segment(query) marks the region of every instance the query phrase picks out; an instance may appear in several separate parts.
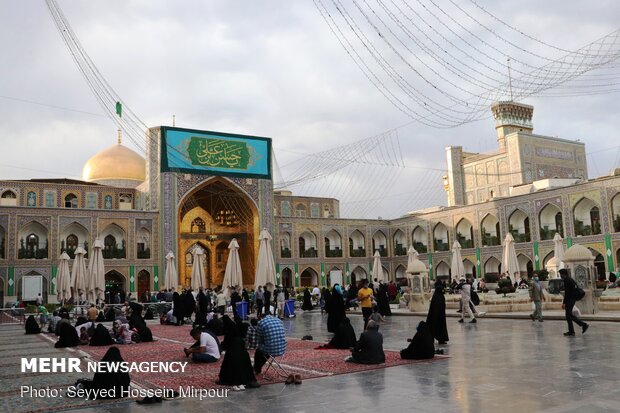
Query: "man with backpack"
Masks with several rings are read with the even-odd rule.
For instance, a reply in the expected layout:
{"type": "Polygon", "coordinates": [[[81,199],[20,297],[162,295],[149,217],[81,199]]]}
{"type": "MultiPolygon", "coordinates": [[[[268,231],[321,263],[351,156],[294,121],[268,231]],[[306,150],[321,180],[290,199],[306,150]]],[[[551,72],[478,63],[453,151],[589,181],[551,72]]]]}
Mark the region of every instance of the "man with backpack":
{"type": "Polygon", "coordinates": [[[570,277],[567,269],[560,269],[559,273],[564,282],[564,297],[562,307],[565,311],[565,315],[568,325],[568,330],[570,331],[564,333],[564,336],[575,336],[573,321],[582,327],[582,335],[586,332],[590,325],[586,323],[573,314],[573,309],[577,301],[583,298],[584,294],[583,290],[577,286],[576,282],[570,277]]]}

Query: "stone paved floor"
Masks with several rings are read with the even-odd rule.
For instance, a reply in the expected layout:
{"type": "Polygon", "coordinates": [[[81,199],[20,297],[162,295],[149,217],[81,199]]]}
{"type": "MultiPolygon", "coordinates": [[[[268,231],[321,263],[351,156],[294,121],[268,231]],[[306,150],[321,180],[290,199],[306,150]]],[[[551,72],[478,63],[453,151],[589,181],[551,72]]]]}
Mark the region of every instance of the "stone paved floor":
{"type": "MultiPolygon", "coordinates": [[[[315,412],[323,410],[333,412],[380,412],[383,408],[391,411],[440,412],[574,412],[586,413],[620,411],[620,385],[616,384],[620,376],[620,324],[600,321],[593,322],[587,334],[569,338],[562,335],[566,328],[565,322],[551,320],[541,323],[524,320],[481,319],[478,324],[458,324],[454,318],[449,318],[450,342],[444,348],[450,359],[441,361],[310,380],[299,386],[271,385],[254,390],[231,393],[227,399],[202,401],[191,399],[166,401],[159,405],[140,406],[135,403],[125,403],[72,410],[79,413],[103,412],[116,413],[161,412],[174,410],[186,412],[315,412]]],[[[398,349],[404,347],[420,317],[393,317],[379,329],[384,335],[386,349],[398,349]]],[[[318,341],[329,336],[324,332],[324,317],[314,311],[285,322],[288,336],[299,337],[310,334],[318,341]]],[[[354,328],[359,332],[362,322],[360,316],[352,315],[354,328]]]]}

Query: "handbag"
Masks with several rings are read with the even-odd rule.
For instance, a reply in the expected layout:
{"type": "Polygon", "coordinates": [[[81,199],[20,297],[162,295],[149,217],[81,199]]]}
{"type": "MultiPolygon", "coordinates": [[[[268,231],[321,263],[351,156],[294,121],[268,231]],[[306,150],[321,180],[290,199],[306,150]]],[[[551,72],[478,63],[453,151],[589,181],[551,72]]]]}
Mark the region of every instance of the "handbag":
{"type": "Polygon", "coordinates": [[[585,291],[581,288],[578,286],[576,286],[575,291],[575,300],[578,301],[582,299],[585,295],[585,291]]]}
{"type": "Polygon", "coordinates": [[[471,294],[471,300],[475,306],[478,306],[480,303],[480,299],[477,293],[478,292],[472,291],[471,294]]]}

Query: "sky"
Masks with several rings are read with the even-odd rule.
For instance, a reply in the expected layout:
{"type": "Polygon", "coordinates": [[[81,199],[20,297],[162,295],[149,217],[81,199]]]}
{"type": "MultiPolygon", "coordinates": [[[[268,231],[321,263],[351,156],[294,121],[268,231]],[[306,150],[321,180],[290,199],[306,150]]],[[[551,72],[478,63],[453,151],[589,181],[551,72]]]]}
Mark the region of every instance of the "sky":
{"type": "MultiPolygon", "coordinates": [[[[364,76],[330,30],[312,0],[212,1],[117,0],[57,1],[81,43],[110,85],[148,126],[171,125],[173,114],[179,127],[272,137],[277,163],[285,180],[298,166],[307,167],[308,155],[394,130],[405,167],[386,167],[357,164],[321,180],[288,187],[294,194],[336,197],[349,217],[398,217],[407,211],[446,203],[441,181],[446,146],[461,145],[468,152],[482,152],[496,149],[496,137],[491,117],[453,128],[439,129],[419,124],[395,108],[364,76]]],[[[0,68],[0,180],[57,177],[81,178],[83,164],[95,153],[116,143],[116,125],[106,117],[72,59],[43,1],[0,0],[0,46],[4,56],[0,68]]],[[[534,105],[534,133],[586,142],[590,178],[608,174],[620,161],[620,145],[618,137],[620,97],[612,81],[606,93],[583,96],[525,98],[524,103],[534,105]]],[[[617,29],[620,1],[495,1],[479,0],[479,4],[510,25],[536,38],[571,51],[617,29]]],[[[516,35],[519,47],[545,53],[538,43],[516,35]]],[[[515,34],[486,15],[486,21],[509,38],[515,34]]],[[[614,67],[611,73],[620,76],[620,69],[614,67]]],[[[448,1],[434,0],[449,7],[448,1]]]]}

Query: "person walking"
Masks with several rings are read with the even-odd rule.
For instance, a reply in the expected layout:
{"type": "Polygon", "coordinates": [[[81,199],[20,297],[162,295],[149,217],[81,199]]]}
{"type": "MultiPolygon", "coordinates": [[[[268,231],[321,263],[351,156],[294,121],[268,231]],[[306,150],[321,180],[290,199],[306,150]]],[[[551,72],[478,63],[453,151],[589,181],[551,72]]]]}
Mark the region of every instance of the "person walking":
{"type": "Polygon", "coordinates": [[[559,273],[564,282],[564,297],[562,307],[565,311],[565,315],[568,326],[568,332],[564,332],[564,336],[575,336],[573,321],[582,327],[582,335],[586,332],[589,327],[589,325],[573,314],[573,309],[578,298],[577,295],[577,286],[575,281],[570,277],[567,269],[560,269],[559,273]]]}
{"type": "Polygon", "coordinates": [[[259,286],[255,294],[256,312],[256,314],[257,318],[261,318],[263,309],[264,299],[263,287],[259,286]]]}
{"type": "Polygon", "coordinates": [[[470,306],[471,300],[471,284],[467,283],[465,278],[461,278],[459,283],[456,288],[457,291],[460,291],[461,297],[461,317],[458,322],[463,324],[464,320],[464,314],[466,309],[470,317],[470,323],[477,323],[474,313],[475,311],[475,306],[473,312],[470,306]]]}
{"type": "Polygon", "coordinates": [[[368,288],[368,280],[364,278],[361,282],[361,287],[358,291],[357,296],[360,303],[361,308],[364,321],[364,329],[366,329],[368,322],[369,318],[372,313],[372,301],[373,293],[372,289],[368,288]]]}
{"type": "Polygon", "coordinates": [[[544,290],[539,278],[536,274],[532,283],[529,288],[529,295],[535,306],[534,312],[529,316],[533,321],[538,320],[539,322],[543,322],[542,311],[542,302],[544,299],[544,290]]]}

